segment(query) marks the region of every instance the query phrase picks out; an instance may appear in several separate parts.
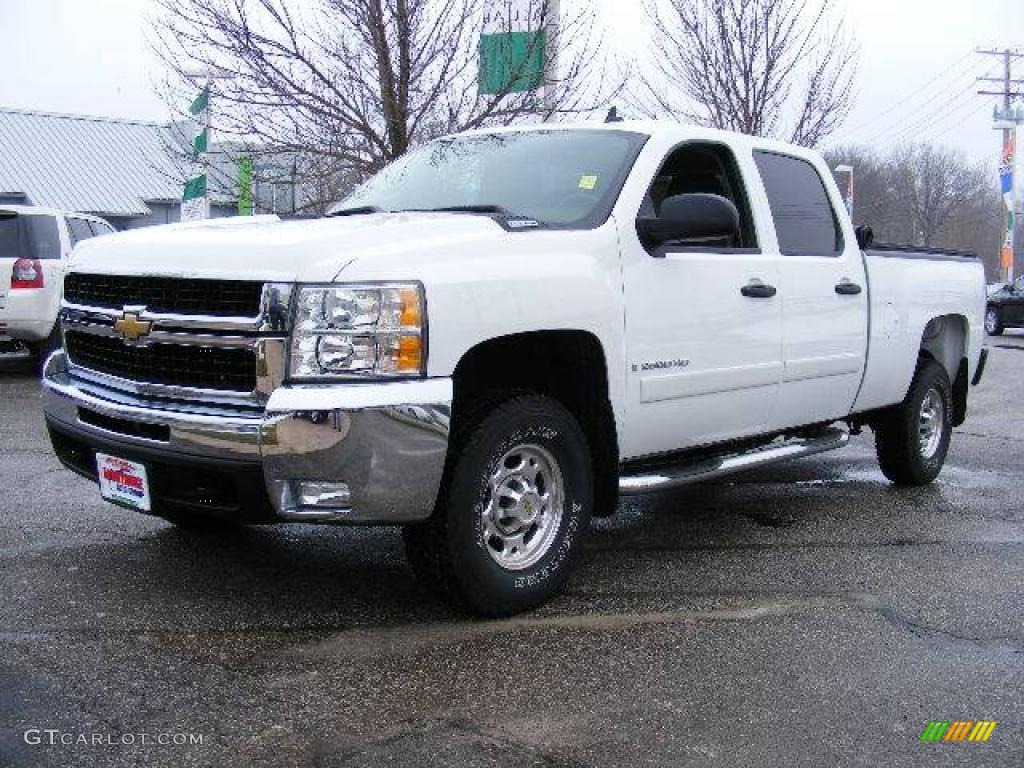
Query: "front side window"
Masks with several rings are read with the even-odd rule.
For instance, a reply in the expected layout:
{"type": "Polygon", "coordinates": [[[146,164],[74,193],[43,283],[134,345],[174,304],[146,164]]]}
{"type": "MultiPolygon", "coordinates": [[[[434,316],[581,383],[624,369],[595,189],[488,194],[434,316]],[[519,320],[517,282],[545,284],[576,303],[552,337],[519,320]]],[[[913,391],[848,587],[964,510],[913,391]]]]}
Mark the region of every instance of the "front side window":
{"type": "Polygon", "coordinates": [[[369,206],[386,211],[432,210],[491,207],[553,226],[588,228],[604,223],[647,136],[626,131],[555,129],[459,136],[433,141],[401,157],[357,189],[351,196],[333,208],[333,212],[369,206]]]}
{"type": "Polygon", "coordinates": [[[754,158],[767,194],[781,252],[785,255],[805,255],[834,256],[839,254],[843,247],[842,233],[822,179],[812,164],[802,159],[766,151],[755,151],[754,158]]]}
{"type": "Polygon", "coordinates": [[[92,237],[93,233],[87,220],[75,217],[68,217],[66,220],[68,225],[72,246],[82,241],[92,237]]]}
{"type": "Polygon", "coordinates": [[[735,205],[740,215],[740,231],[737,236],[723,242],[703,244],[700,249],[707,250],[709,246],[716,250],[757,249],[758,242],[751,212],[741,173],[732,152],[724,145],[711,143],[690,142],[675,149],[668,155],[651,184],[641,206],[639,216],[656,217],[660,215],[662,203],[666,198],[677,195],[697,193],[712,194],[724,197],[735,205]]]}

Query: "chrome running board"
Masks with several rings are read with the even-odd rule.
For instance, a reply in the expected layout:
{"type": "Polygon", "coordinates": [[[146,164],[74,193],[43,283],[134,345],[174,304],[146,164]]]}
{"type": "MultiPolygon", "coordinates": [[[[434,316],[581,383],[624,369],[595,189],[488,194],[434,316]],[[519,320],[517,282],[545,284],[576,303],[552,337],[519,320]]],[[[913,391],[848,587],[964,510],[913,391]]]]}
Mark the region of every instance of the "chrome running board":
{"type": "Polygon", "coordinates": [[[674,465],[621,473],[619,481],[619,490],[621,495],[635,495],[705,481],[756,467],[808,456],[840,448],[849,442],[849,434],[840,428],[828,428],[819,435],[809,438],[794,438],[747,451],[674,465]]]}

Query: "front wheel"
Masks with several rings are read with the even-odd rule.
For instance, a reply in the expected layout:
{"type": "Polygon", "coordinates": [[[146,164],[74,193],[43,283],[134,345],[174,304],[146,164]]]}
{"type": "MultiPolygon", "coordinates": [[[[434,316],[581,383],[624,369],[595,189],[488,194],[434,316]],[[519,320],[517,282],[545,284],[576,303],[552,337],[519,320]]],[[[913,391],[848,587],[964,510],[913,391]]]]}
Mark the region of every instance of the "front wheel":
{"type": "Polygon", "coordinates": [[[985,330],[988,335],[995,336],[1001,335],[1004,331],[1004,327],[1001,320],[998,309],[991,306],[987,308],[984,321],[985,330]]]}
{"type": "Polygon", "coordinates": [[[478,422],[455,448],[458,452],[451,465],[448,483],[430,520],[404,530],[406,553],[418,577],[448,600],[483,616],[508,616],[537,607],[554,595],[566,580],[579,554],[592,511],[593,487],[590,453],[584,433],[573,416],[559,403],[545,396],[525,395],[507,400],[478,422]]]}
{"type": "Polygon", "coordinates": [[[919,364],[908,394],[902,403],[890,409],[875,425],[876,449],[880,467],[884,475],[892,482],[901,485],[924,485],[933,481],[942,469],[948,451],[952,430],[952,390],[946,370],[934,360],[924,358],[919,364]]]}

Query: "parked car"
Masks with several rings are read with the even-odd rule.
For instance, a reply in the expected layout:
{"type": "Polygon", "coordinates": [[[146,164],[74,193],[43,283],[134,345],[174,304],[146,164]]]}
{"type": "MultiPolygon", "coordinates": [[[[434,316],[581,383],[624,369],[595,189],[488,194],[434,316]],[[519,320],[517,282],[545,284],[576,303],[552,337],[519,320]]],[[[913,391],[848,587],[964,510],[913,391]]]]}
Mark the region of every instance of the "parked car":
{"type": "Polygon", "coordinates": [[[1011,283],[1006,284],[998,291],[988,296],[985,317],[985,329],[988,334],[994,336],[1001,335],[1006,328],[1019,328],[1024,327],[1024,277],[1020,277],[1011,283]]]}
{"type": "Polygon", "coordinates": [[[59,328],[57,323],[63,280],[69,256],[74,245],[83,240],[115,231],[111,225],[100,217],[75,213],[66,213],[43,207],[3,205],[0,209],[0,359],[28,358],[33,352],[41,359],[59,345],[59,328]]]}
{"type": "Polygon", "coordinates": [[[991,283],[986,286],[986,292],[987,296],[991,296],[998,293],[1004,289],[1008,284],[1004,282],[994,282],[996,283],[991,283]]]}
{"type": "Polygon", "coordinates": [[[213,519],[247,523],[310,522],[403,525],[407,555],[423,581],[458,604],[487,615],[508,615],[542,604],[565,582],[592,518],[614,513],[621,495],[650,492],[844,446],[850,431],[873,428],[882,472],[897,485],[923,485],[940,474],[954,427],[966,419],[969,386],[983,375],[985,286],[982,264],[968,254],[871,245],[867,230],[854,231],[828,167],[815,151],[759,138],[670,123],[641,122],[484,130],[438,139],[394,162],[321,220],[283,222],[274,217],[197,222],[140,230],[83,244],[64,288],[64,348],[45,365],[44,408],[54,450],[65,466],[97,483],[105,499],[194,529],[213,519]]]}

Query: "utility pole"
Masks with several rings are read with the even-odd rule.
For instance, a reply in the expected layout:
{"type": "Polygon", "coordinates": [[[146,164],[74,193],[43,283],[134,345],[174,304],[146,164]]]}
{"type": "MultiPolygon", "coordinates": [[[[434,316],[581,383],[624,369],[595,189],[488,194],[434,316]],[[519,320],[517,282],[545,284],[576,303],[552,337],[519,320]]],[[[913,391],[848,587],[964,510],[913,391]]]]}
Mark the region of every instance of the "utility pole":
{"type": "Polygon", "coordinates": [[[1007,48],[1002,50],[978,49],[977,53],[988,56],[996,56],[1002,59],[1004,75],[1000,78],[988,77],[977,78],[981,81],[1002,83],[1002,90],[979,90],[980,95],[1002,96],[1002,107],[995,110],[993,127],[1002,130],[1002,148],[1000,158],[1000,172],[1001,188],[1006,208],[1006,227],[1000,261],[1003,280],[1011,282],[1014,276],[1014,235],[1017,199],[1014,172],[1016,141],[1016,127],[1024,122],[1024,109],[1013,107],[1013,100],[1022,97],[1022,91],[1013,89],[1024,84],[1024,79],[1013,79],[1012,66],[1015,59],[1024,58],[1024,50],[1007,48]]]}

